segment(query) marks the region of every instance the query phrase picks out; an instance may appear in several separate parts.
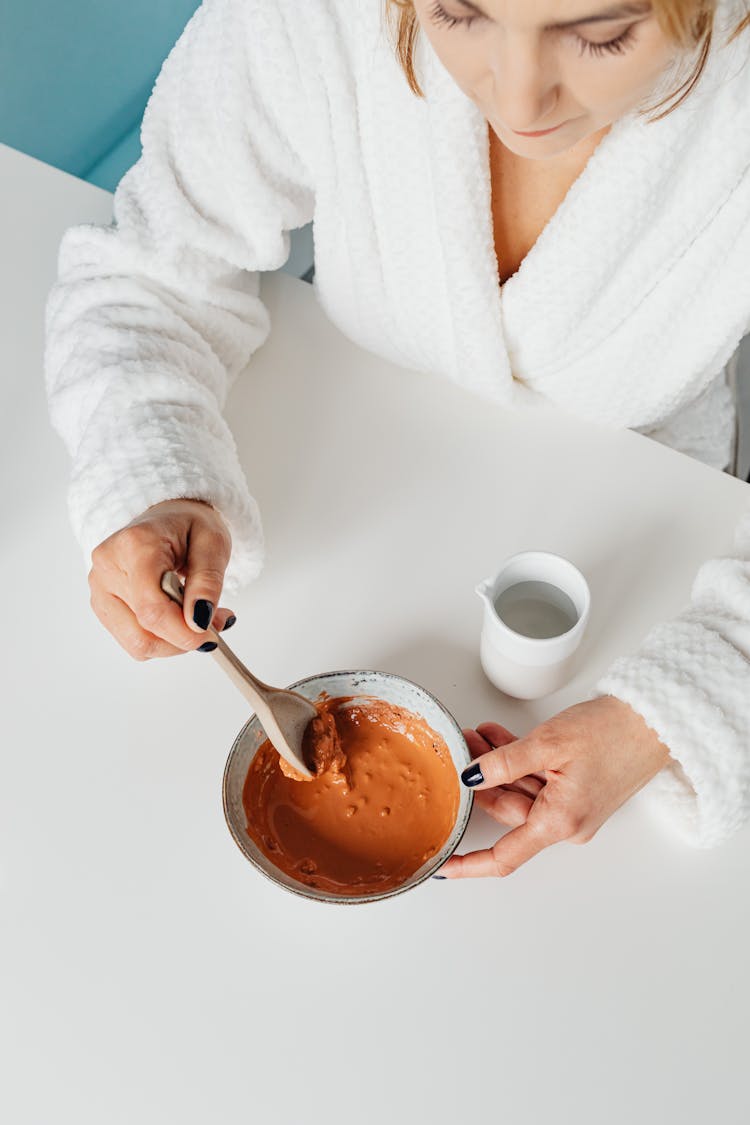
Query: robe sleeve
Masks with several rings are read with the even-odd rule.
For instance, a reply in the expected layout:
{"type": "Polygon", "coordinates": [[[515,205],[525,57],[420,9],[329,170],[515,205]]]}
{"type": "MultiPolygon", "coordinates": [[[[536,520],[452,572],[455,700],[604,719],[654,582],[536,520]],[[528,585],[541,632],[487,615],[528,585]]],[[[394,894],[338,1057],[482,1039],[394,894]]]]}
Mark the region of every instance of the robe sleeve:
{"type": "Polygon", "coordinates": [[[635,653],[619,657],[596,684],[596,695],[610,694],[623,700],[639,713],[670,750],[671,762],[647,787],[658,808],[686,841],[705,848],[722,842],[750,817],[750,512],[746,513],[736,530],[733,557],[714,558],[702,565],[694,581],[689,606],[677,617],[653,628],[635,653]]]}
{"type": "Polygon", "coordinates": [[[262,534],[258,508],[250,495],[222,409],[231,385],[269,333],[269,316],[259,297],[259,271],[279,269],[289,255],[289,232],[312,219],[314,195],[303,139],[307,128],[299,72],[280,6],[268,0],[207,0],[193,17],[162,68],[143,119],[141,158],[120,183],[114,196],[114,222],[110,227],[80,226],[67,231],[60,246],[57,279],[47,300],[45,370],[51,419],[73,458],[68,510],[86,558],[97,544],[154,503],[179,496],[204,500],[215,506],[227,520],[234,546],[226,578],[229,591],[258,574],[262,558],[262,534]]]}

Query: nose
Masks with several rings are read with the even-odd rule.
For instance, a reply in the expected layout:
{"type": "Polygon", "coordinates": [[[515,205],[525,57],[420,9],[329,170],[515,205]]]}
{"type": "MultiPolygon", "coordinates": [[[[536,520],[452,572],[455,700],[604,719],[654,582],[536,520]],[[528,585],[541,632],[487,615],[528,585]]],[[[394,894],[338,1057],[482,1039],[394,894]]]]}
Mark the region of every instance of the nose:
{"type": "Polygon", "coordinates": [[[492,103],[499,118],[508,128],[521,132],[538,130],[557,123],[551,119],[558,100],[559,89],[551,60],[536,40],[509,36],[505,42],[498,44],[492,58],[491,71],[493,86],[492,103]]]}

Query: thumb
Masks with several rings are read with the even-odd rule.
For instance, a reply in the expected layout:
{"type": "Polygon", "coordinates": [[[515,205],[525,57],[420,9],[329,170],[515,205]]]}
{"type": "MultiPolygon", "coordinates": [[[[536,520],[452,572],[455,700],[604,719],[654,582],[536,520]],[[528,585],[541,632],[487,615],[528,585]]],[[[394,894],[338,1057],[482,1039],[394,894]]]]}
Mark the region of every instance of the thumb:
{"type": "Polygon", "coordinates": [[[488,788],[500,785],[507,785],[528,775],[545,771],[552,767],[550,746],[532,735],[495,748],[476,758],[472,764],[463,771],[461,777],[464,784],[470,787],[479,787],[488,788]]]}
{"type": "Polygon", "coordinates": [[[203,632],[210,625],[220,598],[226,568],[228,564],[231,550],[231,541],[228,534],[217,525],[196,519],[191,525],[189,533],[187,555],[184,566],[185,578],[183,610],[186,623],[194,632],[203,632]]]}

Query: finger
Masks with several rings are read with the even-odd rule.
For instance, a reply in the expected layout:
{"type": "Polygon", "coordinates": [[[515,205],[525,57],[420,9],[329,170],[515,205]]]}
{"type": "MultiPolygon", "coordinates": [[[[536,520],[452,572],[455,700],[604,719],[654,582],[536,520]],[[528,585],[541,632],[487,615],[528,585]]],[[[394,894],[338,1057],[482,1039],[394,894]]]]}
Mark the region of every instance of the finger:
{"type": "Polygon", "coordinates": [[[521,793],[534,799],[544,787],[546,782],[535,775],[530,775],[519,779],[508,786],[504,787],[521,793]]]}
{"type": "Polygon", "coordinates": [[[517,737],[500,724],[493,722],[488,722],[477,725],[476,731],[489,743],[490,747],[497,747],[508,744],[510,742],[515,741],[517,737]]]}
{"type": "Polygon", "coordinates": [[[186,650],[174,646],[142,628],[131,609],[117,596],[110,594],[105,595],[93,594],[91,601],[93,610],[104,626],[121,646],[130,656],[139,661],[182,654],[186,650]]]}
{"type": "Polygon", "coordinates": [[[482,786],[486,788],[499,785],[508,785],[520,779],[548,768],[550,764],[547,758],[549,751],[548,745],[532,737],[517,740],[492,750],[476,759],[474,763],[462,773],[462,781],[469,786],[482,786]]]}
{"type": "MultiPolygon", "coordinates": [[[[226,607],[218,607],[215,612],[211,623],[214,629],[218,632],[226,631],[234,626],[237,621],[237,617],[234,611],[226,607]]],[[[185,582],[186,576],[184,568],[178,568],[176,572],[183,582],[183,587],[185,582]]]]}
{"type": "Polygon", "coordinates": [[[508,789],[502,787],[483,792],[476,793],[476,800],[482,810],[499,823],[514,828],[526,822],[530,812],[534,799],[513,789],[508,789]]]}
{"type": "Polygon", "coordinates": [[[231,546],[228,536],[213,521],[207,524],[197,519],[191,526],[188,542],[188,551],[185,566],[186,577],[183,609],[184,619],[190,629],[196,632],[203,632],[212,621],[221,594],[225,571],[229,561],[231,546]]]}
{"type": "Polygon", "coordinates": [[[471,757],[475,758],[488,752],[492,749],[491,745],[480,735],[474,729],[464,729],[462,733],[467,744],[471,757]]]}
{"type": "Polygon", "coordinates": [[[145,632],[161,638],[171,645],[184,651],[195,649],[200,642],[193,630],[186,625],[182,609],[161,589],[161,578],[165,570],[172,569],[173,556],[165,545],[159,544],[141,548],[129,561],[127,572],[127,585],[123,593],[119,588],[115,591],[130,607],[138,623],[145,632]]]}
{"type": "Polygon", "coordinates": [[[462,856],[454,855],[440,870],[440,874],[448,878],[505,877],[513,872],[553,841],[528,819],[525,823],[513,829],[501,838],[492,848],[468,853],[462,856]]]}
{"type": "Polygon", "coordinates": [[[215,613],[212,624],[216,631],[221,632],[225,631],[232,627],[236,622],[237,618],[233,611],[224,607],[220,607],[215,613]]]}
{"type": "Polygon", "coordinates": [[[505,728],[495,723],[480,724],[482,729],[465,728],[462,732],[470,752],[472,758],[476,758],[496,747],[515,740],[515,736],[505,728]],[[489,740],[491,735],[494,740],[489,740]]]}

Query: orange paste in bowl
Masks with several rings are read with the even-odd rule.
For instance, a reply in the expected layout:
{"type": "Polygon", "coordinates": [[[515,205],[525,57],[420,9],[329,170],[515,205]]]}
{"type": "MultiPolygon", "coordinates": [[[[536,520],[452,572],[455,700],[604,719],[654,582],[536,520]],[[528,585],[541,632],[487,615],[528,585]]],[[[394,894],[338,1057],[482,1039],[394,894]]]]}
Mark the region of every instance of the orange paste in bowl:
{"type": "Polygon", "coordinates": [[[281,771],[278,753],[267,740],[255,753],[242,791],[249,836],[276,867],[304,884],[347,897],[387,891],[402,884],[443,846],[455,824],[460,798],[457,772],[445,742],[421,717],[383,700],[338,698],[319,701],[318,745],[306,741],[306,761],[317,771],[311,781],[297,780],[281,771]],[[329,737],[322,743],[320,729],[327,729],[329,737]]]}

